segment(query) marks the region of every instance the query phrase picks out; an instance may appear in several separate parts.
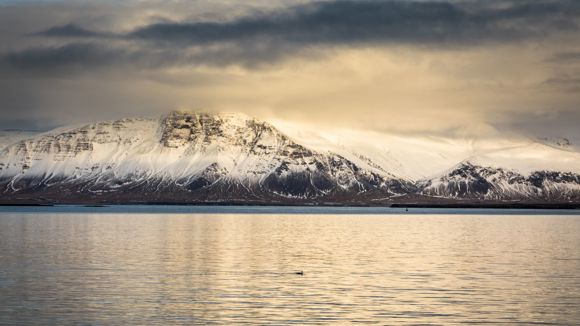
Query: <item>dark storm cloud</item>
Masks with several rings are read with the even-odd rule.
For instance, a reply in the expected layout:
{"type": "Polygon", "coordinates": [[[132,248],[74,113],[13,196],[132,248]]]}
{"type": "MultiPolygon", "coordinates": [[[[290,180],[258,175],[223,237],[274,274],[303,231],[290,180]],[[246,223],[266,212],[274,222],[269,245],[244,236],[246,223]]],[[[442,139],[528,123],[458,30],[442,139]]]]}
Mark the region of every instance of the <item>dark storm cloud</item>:
{"type": "Polygon", "coordinates": [[[80,70],[88,68],[92,70],[106,66],[128,63],[132,57],[128,51],[122,49],[118,49],[92,43],[72,43],[61,46],[47,47],[37,47],[15,52],[6,53],[2,58],[3,63],[13,69],[25,72],[36,72],[44,74],[65,74],[75,70],[80,70]]]}
{"type": "MultiPolygon", "coordinates": [[[[358,43],[452,45],[469,45],[492,41],[510,41],[533,37],[544,37],[555,32],[577,31],[580,12],[580,2],[564,0],[557,1],[540,0],[532,2],[519,1],[503,2],[496,1],[464,2],[453,2],[431,1],[427,2],[405,1],[350,1],[322,2],[289,8],[284,11],[247,17],[227,22],[192,22],[158,23],[144,26],[122,36],[126,38],[176,44],[185,46],[209,44],[223,42],[238,42],[287,43],[304,46],[312,46],[328,44],[346,45],[358,43]]],[[[54,27],[44,32],[45,35],[66,37],[98,34],[73,25],[54,27]]]]}
{"type": "Polygon", "coordinates": [[[83,73],[88,73],[101,70],[117,71],[121,69],[126,70],[149,70],[167,67],[192,66],[208,65],[213,66],[220,66],[238,63],[250,68],[262,67],[281,58],[297,51],[297,49],[281,45],[273,49],[266,51],[259,47],[226,45],[210,46],[199,49],[188,50],[168,48],[142,47],[129,48],[110,44],[73,42],[60,46],[35,47],[3,54],[0,58],[0,70],[7,74],[17,75],[22,74],[33,77],[55,77],[83,73]]]}
{"type": "Polygon", "coordinates": [[[65,40],[69,38],[86,38],[94,41],[90,45],[73,43],[59,47],[41,47],[12,52],[0,59],[10,66],[24,70],[41,72],[64,67],[70,69],[84,64],[89,68],[115,64],[151,67],[173,65],[217,65],[238,64],[250,67],[267,65],[292,56],[314,54],[330,47],[408,45],[436,47],[462,47],[493,43],[509,43],[531,39],[543,39],[551,35],[577,32],[580,13],[580,1],[567,1],[538,0],[533,2],[515,1],[507,2],[489,1],[454,2],[378,1],[352,1],[320,2],[291,7],[273,12],[250,15],[230,21],[214,22],[166,22],[146,25],[124,34],[115,34],[89,30],[74,24],[53,27],[36,34],[46,38],[65,40]],[[123,50],[130,45],[132,50],[123,50]],[[113,49],[111,43],[118,44],[113,49]]]}

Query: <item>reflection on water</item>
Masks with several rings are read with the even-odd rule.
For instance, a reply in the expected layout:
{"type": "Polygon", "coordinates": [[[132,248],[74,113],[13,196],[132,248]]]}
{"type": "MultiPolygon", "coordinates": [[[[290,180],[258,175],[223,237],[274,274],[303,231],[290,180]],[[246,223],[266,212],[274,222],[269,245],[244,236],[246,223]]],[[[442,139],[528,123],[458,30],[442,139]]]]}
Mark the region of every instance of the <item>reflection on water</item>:
{"type": "Polygon", "coordinates": [[[576,216],[346,215],[94,214],[1,213],[0,218],[0,324],[67,325],[135,325],[275,323],[280,324],[336,324],[350,322],[386,324],[463,324],[467,323],[576,324],[580,319],[580,217],[576,216]]]}

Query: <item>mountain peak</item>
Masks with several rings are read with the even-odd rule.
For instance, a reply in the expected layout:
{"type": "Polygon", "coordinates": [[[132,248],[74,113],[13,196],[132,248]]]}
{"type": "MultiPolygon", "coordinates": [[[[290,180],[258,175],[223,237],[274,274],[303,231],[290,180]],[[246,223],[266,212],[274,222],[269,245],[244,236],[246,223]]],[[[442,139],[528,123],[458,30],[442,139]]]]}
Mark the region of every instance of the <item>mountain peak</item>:
{"type": "Polygon", "coordinates": [[[215,112],[204,111],[188,110],[173,110],[161,118],[186,118],[184,117],[203,119],[216,119],[227,120],[232,122],[237,121],[243,122],[248,121],[257,121],[259,120],[244,113],[238,112],[229,112],[225,111],[215,112]]]}
{"type": "Polygon", "coordinates": [[[161,119],[161,142],[167,147],[171,147],[175,148],[187,145],[203,144],[204,145],[215,145],[228,147],[242,146],[257,140],[254,138],[267,136],[274,137],[283,137],[276,129],[269,124],[252,118],[247,115],[239,113],[213,113],[182,111],[174,111],[161,119]]]}

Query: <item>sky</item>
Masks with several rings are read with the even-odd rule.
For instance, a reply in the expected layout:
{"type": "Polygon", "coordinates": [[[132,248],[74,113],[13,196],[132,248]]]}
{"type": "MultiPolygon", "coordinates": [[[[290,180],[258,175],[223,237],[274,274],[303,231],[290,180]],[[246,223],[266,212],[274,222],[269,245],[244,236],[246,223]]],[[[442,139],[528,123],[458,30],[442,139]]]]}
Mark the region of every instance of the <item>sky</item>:
{"type": "Polygon", "coordinates": [[[264,119],[279,119],[324,127],[356,128],[385,133],[461,137],[502,137],[505,133],[536,137],[540,136],[580,138],[580,0],[497,1],[491,0],[392,0],[311,1],[299,0],[273,0],[237,1],[230,0],[40,1],[0,1],[0,129],[15,128],[44,130],[61,125],[136,116],[157,116],[173,110],[242,112],[264,119]]]}

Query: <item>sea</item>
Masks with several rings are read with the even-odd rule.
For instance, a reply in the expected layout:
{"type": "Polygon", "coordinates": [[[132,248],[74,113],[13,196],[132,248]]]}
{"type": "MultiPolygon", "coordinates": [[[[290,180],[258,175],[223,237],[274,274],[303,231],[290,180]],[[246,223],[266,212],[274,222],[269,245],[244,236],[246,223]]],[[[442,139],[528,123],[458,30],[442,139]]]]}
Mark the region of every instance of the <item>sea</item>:
{"type": "Polygon", "coordinates": [[[580,210],[379,208],[347,207],[159,206],[121,205],[100,207],[70,206],[34,207],[0,206],[0,325],[331,325],[354,324],[398,325],[580,325],[580,210]]]}

